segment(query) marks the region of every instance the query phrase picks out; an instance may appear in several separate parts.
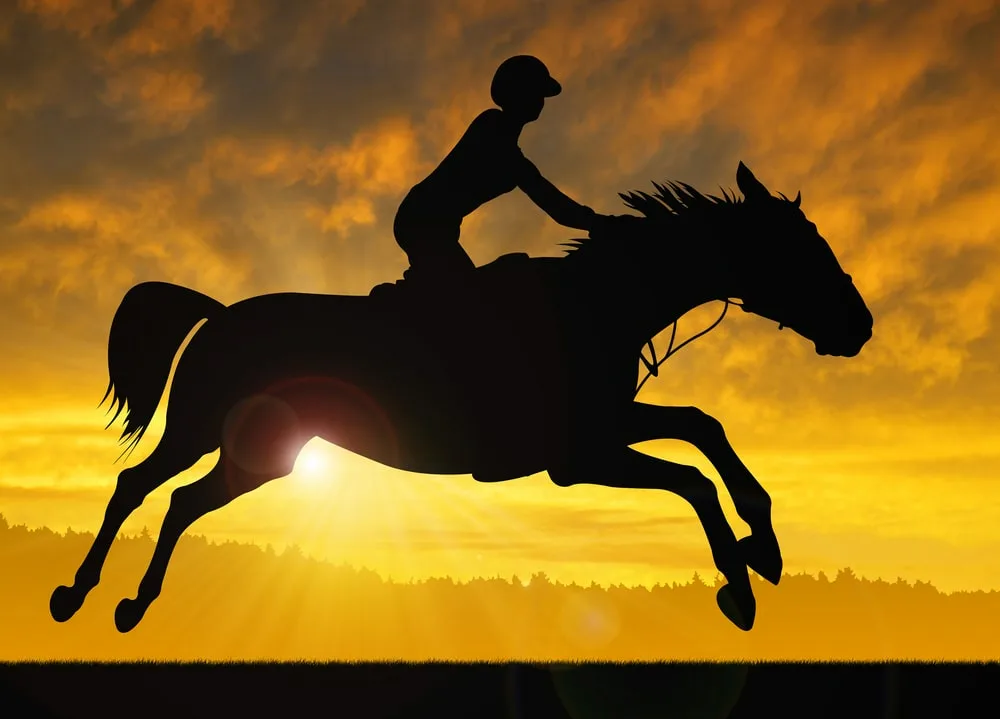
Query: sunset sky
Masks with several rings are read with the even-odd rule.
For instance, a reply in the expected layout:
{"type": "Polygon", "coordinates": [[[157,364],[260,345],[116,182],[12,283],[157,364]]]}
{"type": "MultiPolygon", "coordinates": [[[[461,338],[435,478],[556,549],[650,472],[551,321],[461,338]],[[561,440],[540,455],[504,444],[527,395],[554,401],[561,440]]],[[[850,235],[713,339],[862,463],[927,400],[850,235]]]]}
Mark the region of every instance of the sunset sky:
{"type": "MultiPolygon", "coordinates": [[[[874,337],[855,359],[817,357],[810,342],[763,319],[733,310],[716,330],[678,352],[638,396],[649,403],[697,406],[722,421],[735,448],[772,496],[774,524],[789,572],[832,573],[847,565],[863,576],[930,580],[941,590],[1000,588],[1000,138],[1000,2],[986,0],[748,1],[390,0],[22,0],[0,4],[0,512],[12,523],[96,532],[117,476],[120,423],[105,431],[106,348],[111,319],[124,293],[138,281],[159,280],[186,285],[227,303],[276,290],[357,294],[402,275],[407,259],[392,239],[392,217],[405,192],[435,166],[490,101],[489,83],[500,60],[520,52],[538,55],[564,87],[520,138],[523,152],[565,193],[603,213],[628,212],[616,194],[678,179],[709,193],[734,188],[741,159],[771,191],[796,195],[864,296],[875,317],[874,337]]],[[[190,531],[213,538],[287,545],[394,577],[529,575],[539,570],[564,581],[644,584],[715,574],[705,536],[690,507],[675,495],[591,487],[557,488],[543,474],[499,484],[394,471],[316,440],[305,449],[295,472],[200,520],[190,531]]],[[[479,210],[463,223],[462,244],[479,265],[507,251],[556,256],[579,232],[560,227],[516,190],[479,210]]],[[[123,529],[157,533],[172,489],[203,474],[215,461],[207,458],[154,493],[123,529]]],[[[642,449],[716,473],[694,449],[664,440],[642,449]]],[[[723,309],[716,303],[681,319],[681,341],[710,325],[723,309]]],[[[129,464],[149,454],[162,431],[164,403],[129,464]]],[[[740,537],[747,532],[723,490],[724,506],[740,537]]]]}

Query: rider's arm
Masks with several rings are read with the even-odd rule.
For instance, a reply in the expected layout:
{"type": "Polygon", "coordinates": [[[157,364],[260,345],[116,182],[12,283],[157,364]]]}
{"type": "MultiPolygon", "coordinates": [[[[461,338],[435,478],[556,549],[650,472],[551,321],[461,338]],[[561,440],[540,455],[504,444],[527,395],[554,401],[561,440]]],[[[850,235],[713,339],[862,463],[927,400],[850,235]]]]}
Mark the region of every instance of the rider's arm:
{"type": "Polygon", "coordinates": [[[555,221],[564,226],[588,231],[592,228],[596,213],[592,209],[577,202],[560,191],[550,182],[543,177],[535,165],[522,156],[519,160],[518,175],[518,187],[537,205],[555,221]]]}

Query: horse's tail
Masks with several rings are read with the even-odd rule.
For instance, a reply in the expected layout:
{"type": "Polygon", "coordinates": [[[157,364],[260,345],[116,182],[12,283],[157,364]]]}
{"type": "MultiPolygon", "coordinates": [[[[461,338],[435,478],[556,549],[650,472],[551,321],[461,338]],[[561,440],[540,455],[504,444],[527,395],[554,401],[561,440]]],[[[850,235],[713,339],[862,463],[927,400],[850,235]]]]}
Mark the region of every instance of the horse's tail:
{"type": "Polygon", "coordinates": [[[173,361],[181,344],[196,324],[204,318],[210,318],[226,307],[218,301],[192,289],[164,282],[145,282],[134,286],[127,292],[114,316],[110,330],[108,350],[109,385],[99,407],[112,395],[109,411],[117,404],[117,411],[105,429],[111,426],[127,403],[128,407],[120,443],[132,438],[130,444],[122,454],[130,452],[140,440],[152,419],[167,382],[173,361]]]}

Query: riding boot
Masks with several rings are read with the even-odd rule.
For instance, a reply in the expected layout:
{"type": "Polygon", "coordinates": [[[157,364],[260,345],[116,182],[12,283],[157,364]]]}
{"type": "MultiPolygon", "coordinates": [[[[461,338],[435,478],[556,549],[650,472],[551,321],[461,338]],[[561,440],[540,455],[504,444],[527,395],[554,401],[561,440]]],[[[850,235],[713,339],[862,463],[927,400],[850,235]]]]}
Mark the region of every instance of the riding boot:
{"type": "Polygon", "coordinates": [[[418,290],[429,284],[426,280],[425,274],[430,274],[423,271],[415,273],[412,267],[407,269],[403,273],[402,278],[393,282],[387,282],[381,283],[372,288],[369,294],[372,297],[386,297],[395,296],[399,290],[411,291],[415,286],[418,290]]]}
{"type": "Polygon", "coordinates": [[[450,268],[446,270],[436,267],[426,267],[419,270],[411,268],[404,273],[403,279],[398,283],[404,287],[406,292],[422,296],[430,295],[441,297],[453,295],[456,291],[460,291],[467,286],[472,277],[471,270],[450,268]]]}

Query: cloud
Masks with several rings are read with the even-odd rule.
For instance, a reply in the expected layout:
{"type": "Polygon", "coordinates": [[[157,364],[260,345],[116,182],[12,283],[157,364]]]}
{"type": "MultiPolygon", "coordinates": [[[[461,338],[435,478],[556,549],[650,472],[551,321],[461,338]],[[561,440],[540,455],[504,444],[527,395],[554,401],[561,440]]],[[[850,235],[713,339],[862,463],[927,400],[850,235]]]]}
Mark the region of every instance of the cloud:
{"type": "Polygon", "coordinates": [[[122,109],[124,119],[137,121],[146,126],[171,132],[182,132],[192,119],[202,113],[211,102],[211,97],[203,88],[204,80],[196,71],[172,70],[163,71],[146,67],[132,67],[126,71],[109,78],[104,99],[111,105],[122,109]]]}
{"type": "Polygon", "coordinates": [[[18,6],[24,12],[36,15],[47,29],[64,29],[85,38],[98,28],[105,26],[114,20],[122,10],[132,5],[132,0],[19,0],[18,6]]]}
{"type": "Polygon", "coordinates": [[[350,22],[365,6],[365,0],[322,0],[296,18],[287,43],[275,56],[275,62],[278,67],[304,70],[315,66],[319,61],[330,38],[332,31],[350,22]]]}
{"type": "Polygon", "coordinates": [[[299,182],[312,186],[331,181],[342,190],[367,194],[397,193],[418,180],[420,169],[430,169],[421,163],[415,130],[406,119],[388,118],[374,127],[359,130],[347,143],[330,142],[321,147],[282,138],[260,140],[223,135],[208,145],[199,163],[191,168],[190,180],[202,186],[214,179],[235,183],[250,179],[264,178],[289,186],[299,182]]]}
{"type": "Polygon", "coordinates": [[[350,197],[335,203],[324,211],[314,210],[310,213],[310,217],[317,223],[324,232],[332,231],[345,236],[354,225],[372,225],[376,219],[371,202],[362,197],[350,197]]]}
{"type": "Polygon", "coordinates": [[[199,41],[203,36],[222,37],[231,24],[236,3],[232,0],[156,0],[146,11],[131,29],[113,43],[107,54],[108,60],[114,64],[120,64],[136,57],[153,57],[188,47],[199,41]]]}
{"type": "Polygon", "coordinates": [[[142,279],[165,275],[193,285],[221,289],[238,287],[241,277],[239,257],[218,251],[212,245],[213,224],[190,217],[184,200],[172,186],[151,183],[144,186],[118,187],[114,193],[62,193],[31,206],[7,233],[14,241],[0,253],[0,274],[7,304],[28,304],[45,313],[57,296],[66,292],[88,303],[104,303],[114,296],[116,305],[125,289],[142,279]]]}

